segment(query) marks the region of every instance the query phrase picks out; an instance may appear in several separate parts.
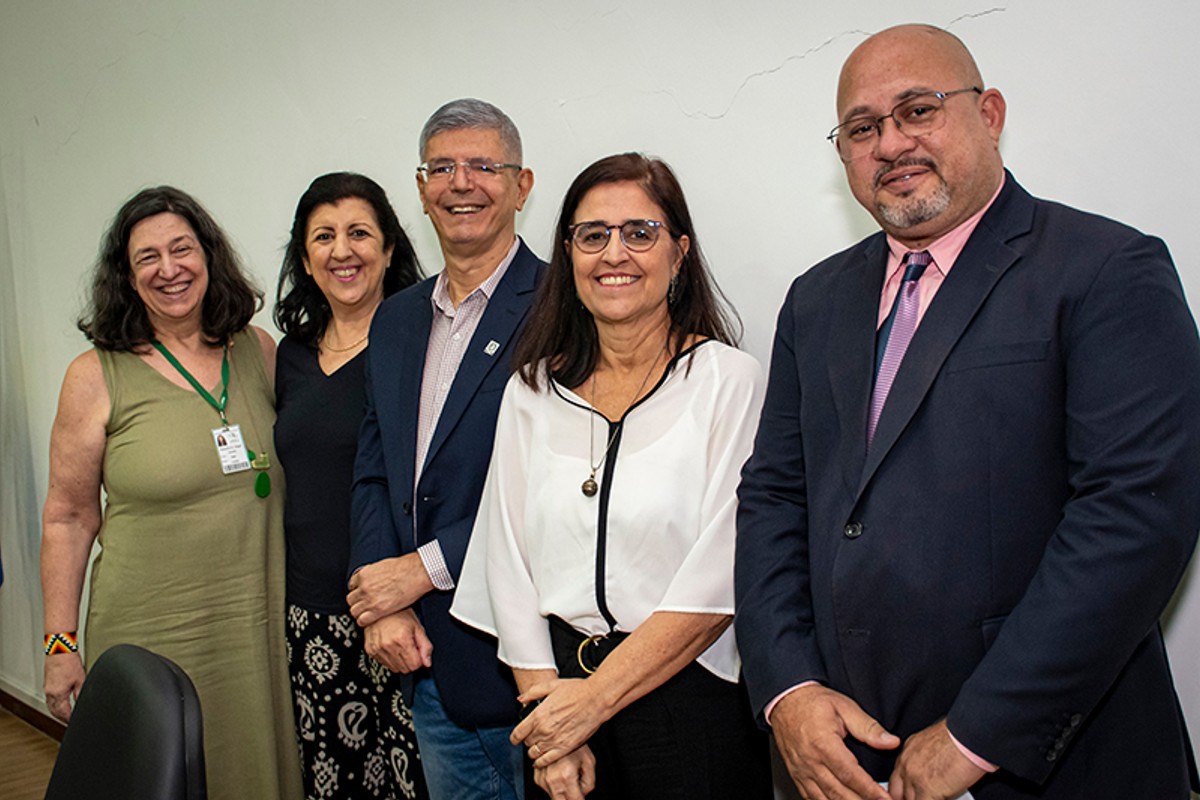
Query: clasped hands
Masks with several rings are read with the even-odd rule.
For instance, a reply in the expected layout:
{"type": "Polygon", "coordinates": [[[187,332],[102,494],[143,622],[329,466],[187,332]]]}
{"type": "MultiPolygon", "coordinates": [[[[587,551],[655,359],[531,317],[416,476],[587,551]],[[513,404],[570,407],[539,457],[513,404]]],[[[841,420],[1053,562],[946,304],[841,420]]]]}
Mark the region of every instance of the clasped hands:
{"type": "Polygon", "coordinates": [[[528,687],[517,699],[523,704],[540,701],[535,709],[514,729],[510,739],[514,745],[526,745],[534,766],[534,781],[551,795],[552,800],[580,800],[595,787],[595,759],[586,742],[607,719],[606,706],[601,703],[587,680],[551,678],[528,687]]]}
{"type": "Polygon", "coordinates": [[[951,739],[945,722],[941,721],[909,737],[904,743],[886,789],[882,788],[858,763],[844,742],[847,735],[873,748],[891,750],[901,746],[901,739],[886,730],[848,697],[821,685],[809,685],[796,690],[785,696],[772,711],[770,722],[782,756],[797,787],[807,800],[948,800],[958,797],[986,774],[961,752],[951,739]]]}
{"type": "Polygon", "coordinates": [[[351,614],[364,630],[364,646],[368,655],[392,671],[407,673],[431,666],[433,646],[411,606],[422,596],[434,588],[419,555],[413,554],[385,559],[365,566],[355,572],[350,581],[350,591],[347,597],[351,614]]]}

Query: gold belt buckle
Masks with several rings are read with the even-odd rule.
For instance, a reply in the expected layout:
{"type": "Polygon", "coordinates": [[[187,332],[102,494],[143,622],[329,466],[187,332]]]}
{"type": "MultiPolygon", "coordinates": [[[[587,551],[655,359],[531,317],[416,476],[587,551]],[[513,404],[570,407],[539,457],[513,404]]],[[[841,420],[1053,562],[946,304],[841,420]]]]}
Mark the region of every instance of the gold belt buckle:
{"type": "Polygon", "coordinates": [[[586,674],[590,675],[594,673],[598,667],[589,667],[584,660],[584,650],[588,645],[598,643],[606,638],[608,634],[601,634],[599,635],[593,635],[581,641],[577,650],[577,660],[581,668],[586,674]]]}

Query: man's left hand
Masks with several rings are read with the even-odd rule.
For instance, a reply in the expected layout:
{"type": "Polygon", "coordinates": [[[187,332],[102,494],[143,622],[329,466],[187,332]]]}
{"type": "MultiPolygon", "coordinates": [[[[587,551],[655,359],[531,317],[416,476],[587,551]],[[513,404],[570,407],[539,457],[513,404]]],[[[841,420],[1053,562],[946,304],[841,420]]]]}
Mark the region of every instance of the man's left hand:
{"type": "Polygon", "coordinates": [[[960,751],[952,740],[944,719],[906,739],[889,782],[889,792],[893,800],[952,800],[959,797],[986,774],[960,751]]]}
{"type": "Polygon", "coordinates": [[[411,606],[419,599],[434,588],[431,580],[419,555],[414,552],[406,555],[382,560],[365,566],[354,573],[350,580],[350,591],[347,598],[351,614],[359,625],[365,628],[382,618],[411,606]]]}

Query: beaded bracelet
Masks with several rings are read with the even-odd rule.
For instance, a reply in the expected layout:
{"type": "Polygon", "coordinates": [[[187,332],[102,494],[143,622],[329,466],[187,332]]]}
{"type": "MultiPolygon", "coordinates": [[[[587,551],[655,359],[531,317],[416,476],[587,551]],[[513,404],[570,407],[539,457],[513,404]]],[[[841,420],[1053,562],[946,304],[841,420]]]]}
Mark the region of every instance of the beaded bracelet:
{"type": "Polygon", "coordinates": [[[78,652],[77,634],[74,630],[70,632],[66,632],[46,634],[45,639],[45,652],[46,656],[67,653],[74,653],[78,652]]]}

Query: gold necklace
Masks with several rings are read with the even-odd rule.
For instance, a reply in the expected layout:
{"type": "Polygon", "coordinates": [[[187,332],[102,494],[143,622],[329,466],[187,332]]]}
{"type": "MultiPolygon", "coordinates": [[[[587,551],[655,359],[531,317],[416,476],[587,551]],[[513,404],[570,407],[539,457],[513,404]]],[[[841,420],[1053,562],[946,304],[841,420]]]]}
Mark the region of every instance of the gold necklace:
{"type": "Polygon", "coordinates": [[[330,352],[341,353],[347,352],[356,348],[368,340],[369,334],[369,329],[368,333],[347,347],[341,348],[337,348],[330,345],[326,342],[325,336],[322,337],[321,344],[322,348],[330,352]]]}
{"type": "Polygon", "coordinates": [[[599,461],[594,461],[594,420],[597,413],[595,406],[597,376],[594,372],[592,376],[591,399],[592,409],[589,414],[589,459],[590,473],[588,478],[582,483],[581,488],[583,495],[589,498],[595,496],[599,488],[594,476],[606,458],[623,424],[624,417],[638,400],[658,362],[667,349],[666,341],[661,350],[657,353],[634,395],[609,439],[607,444],[602,453],[599,461]]]}

